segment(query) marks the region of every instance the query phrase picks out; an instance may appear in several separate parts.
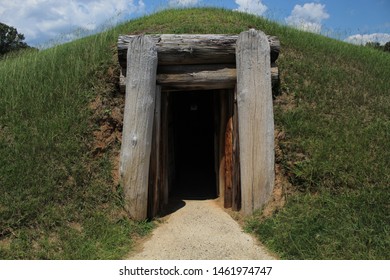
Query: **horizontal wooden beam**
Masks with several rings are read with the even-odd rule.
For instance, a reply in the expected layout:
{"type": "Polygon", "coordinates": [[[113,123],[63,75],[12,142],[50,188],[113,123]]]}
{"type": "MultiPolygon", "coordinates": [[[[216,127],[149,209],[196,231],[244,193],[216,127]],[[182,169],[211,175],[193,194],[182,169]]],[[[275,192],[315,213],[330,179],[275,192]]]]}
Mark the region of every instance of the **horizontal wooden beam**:
{"type": "Polygon", "coordinates": [[[197,64],[193,65],[162,65],[164,66],[159,65],[157,69],[157,74],[175,74],[194,73],[204,71],[214,71],[224,69],[234,69],[236,68],[235,64],[197,64]]]}
{"type": "MultiPolygon", "coordinates": [[[[161,35],[150,35],[156,44],[158,55],[158,65],[165,65],[190,64],[218,64],[235,63],[236,42],[238,37],[237,35],[219,35],[203,34],[199,35],[183,34],[179,35],[171,34],[165,34],[161,35]]],[[[137,35],[120,35],[118,39],[118,52],[119,62],[122,68],[126,68],[127,62],[127,54],[128,42],[137,35]]],[[[268,36],[268,40],[271,50],[270,52],[271,62],[275,62],[278,57],[280,49],[280,43],[276,36],[268,36]]]]}
{"type": "MultiPolygon", "coordinates": [[[[179,91],[188,90],[200,90],[223,89],[231,89],[235,87],[237,77],[235,66],[234,64],[209,64],[205,65],[181,65],[159,66],[157,70],[157,84],[163,86],[163,90],[179,91]]],[[[279,81],[279,74],[278,67],[274,66],[271,69],[271,79],[273,88],[276,87],[279,81]]],[[[120,84],[122,93],[125,89],[126,78],[121,74],[120,84]]]]}
{"type": "Polygon", "coordinates": [[[236,68],[231,68],[225,67],[221,68],[211,69],[211,67],[201,70],[196,66],[192,66],[185,67],[186,71],[178,71],[175,73],[172,71],[165,71],[171,73],[157,73],[157,84],[162,86],[166,90],[202,90],[219,89],[234,88],[236,83],[236,68]]]}

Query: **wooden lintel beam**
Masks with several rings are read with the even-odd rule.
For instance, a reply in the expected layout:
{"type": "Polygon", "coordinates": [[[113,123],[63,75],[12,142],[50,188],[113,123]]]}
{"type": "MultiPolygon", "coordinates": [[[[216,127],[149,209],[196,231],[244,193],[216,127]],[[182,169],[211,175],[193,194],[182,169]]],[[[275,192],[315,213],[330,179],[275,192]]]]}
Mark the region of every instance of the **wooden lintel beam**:
{"type": "MultiPolygon", "coordinates": [[[[173,90],[199,90],[222,89],[231,89],[235,87],[237,78],[237,74],[235,66],[231,64],[225,64],[223,65],[187,65],[165,66],[159,66],[157,74],[157,84],[162,86],[166,89],[173,90]]],[[[271,80],[273,85],[277,83],[279,78],[278,75],[278,67],[271,67],[271,80]]]]}
{"type": "Polygon", "coordinates": [[[202,90],[217,89],[230,88],[234,88],[236,81],[236,68],[225,68],[210,70],[212,69],[200,71],[200,70],[195,71],[190,67],[185,71],[181,71],[177,73],[172,73],[168,74],[162,73],[157,74],[157,84],[170,89],[202,90]]]}
{"type": "MultiPolygon", "coordinates": [[[[187,65],[165,66],[159,66],[157,72],[157,84],[164,86],[163,90],[170,90],[174,91],[181,90],[199,90],[222,89],[229,89],[234,88],[236,80],[236,72],[233,64],[227,64],[225,65],[187,65]],[[226,74],[229,76],[223,77],[223,76],[216,79],[216,76],[226,74]],[[214,74],[207,75],[212,72],[214,74]]],[[[271,75],[272,87],[276,89],[277,85],[279,82],[279,74],[278,67],[275,66],[271,68],[271,75]]],[[[121,92],[125,91],[126,78],[122,75],[120,80],[121,92]]]]}
{"type": "MultiPolygon", "coordinates": [[[[164,34],[162,35],[149,35],[156,43],[158,55],[158,65],[165,65],[190,64],[212,64],[235,63],[236,43],[238,35],[208,35],[203,34],[199,35],[183,34],[179,35],[171,34],[164,34]]],[[[127,63],[127,59],[126,55],[129,41],[137,35],[120,35],[118,39],[118,55],[120,64],[124,69],[127,63]]],[[[270,47],[270,57],[271,63],[275,62],[278,57],[280,49],[280,43],[276,36],[267,36],[270,47]]]]}

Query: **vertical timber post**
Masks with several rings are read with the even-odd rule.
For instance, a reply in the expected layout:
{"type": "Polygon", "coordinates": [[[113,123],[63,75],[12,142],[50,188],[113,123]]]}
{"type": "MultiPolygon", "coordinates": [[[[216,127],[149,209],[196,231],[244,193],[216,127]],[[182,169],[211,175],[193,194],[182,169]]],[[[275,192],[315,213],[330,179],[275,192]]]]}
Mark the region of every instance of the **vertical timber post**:
{"type": "Polygon", "coordinates": [[[232,207],[233,203],[233,180],[235,174],[233,164],[233,140],[234,136],[233,125],[233,91],[228,89],[225,93],[226,97],[225,99],[226,115],[225,119],[223,123],[224,127],[224,144],[225,166],[225,171],[224,176],[225,174],[224,207],[227,208],[232,207]]]}
{"type": "Polygon", "coordinates": [[[161,162],[160,157],[161,151],[160,147],[161,139],[161,87],[157,85],[156,89],[155,110],[154,118],[152,142],[151,153],[150,157],[149,178],[148,204],[148,218],[154,218],[160,210],[161,206],[160,191],[161,180],[160,175],[161,162]]]}
{"type": "Polygon", "coordinates": [[[169,179],[169,141],[171,141],[169,134],[169,109],[170,111],[169,93],[165,93],[161,95],[161,141],[160,145],[161,153],[161,182],[162,204],[164,205],[168,204],[169,196],[169,184],[171,183],[169,179]]]}
{"type": "Polygon", "coordinates": [[[244,215],[252,214],[254,210],[259,209],[265,204],[270,197],[274,186],[274,129],[270,59],[270,46],[267,37],[263,32],[252,29],[240,34],[237,41],[236,54],[237,80],[237,95],[240,159],[241,187],[242,202],[241,209],[244,215]]]}
{"type": "Polygon", "coordinates": [[[147,36],[136,36],[130,40],[127,55],[127,71],[125,107],[121,154],[121,178],[124,190],[125,202],[125,208],[131,218],[138,220],[147,219],[148,184],[153,125],[155,108],[156,88],[157,56],[157,49],[155,44],[151,37],[147,36]]]}
{"type": "Polygon", "coordinates": [[[232,114],[233,113],[232,119],[233,123],[232,154],[233,181],[232,190],[232,210],[237,211],[241,210],[241,190],[240,175],[239,142],[238,116],[237,99],[237,88],[235,88],[233,94],[232,114]]]}

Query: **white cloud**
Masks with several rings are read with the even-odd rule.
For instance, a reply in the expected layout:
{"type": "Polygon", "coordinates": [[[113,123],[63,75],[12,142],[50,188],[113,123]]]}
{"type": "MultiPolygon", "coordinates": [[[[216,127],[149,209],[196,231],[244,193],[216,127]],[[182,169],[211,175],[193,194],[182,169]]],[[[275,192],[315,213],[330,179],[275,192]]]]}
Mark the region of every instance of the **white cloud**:
{"type": "Polygon", "coordinates": [[[320,33],[322,26],[322,21],[329,18],[329,14],[325,10],[325,5],[316,3],[307,3],[302,6],[296,4],[292,11],[290,16],[285,19],[288,25],[293,26],[302,30],[308,31],[316,33],[320,33]]]}
{"type": "Polygon", "coordinates": [[[169,2],[169,6],[176,7],[184,7],[193,6],[199,3],[201,1],[197,0],[170,0],[169,2]]]}
{"type": "Polygon", "coordinates": [[[262,0],[235,0],[235,3],[240,6],[235,10],[237,11],[244,12],[257,15],[263,15],[266,11],[268,9],[267,6],[262,3],[262,0]]]}
{"type": "Polygon", "coordinates": [[[66,39],[68,33],[76,29],[81,30],[92,31],[101,25],[109,22],[113,23],[135,13],[142,13],[145,7],[143,0],[136,1],[134,0],[15,0],[11,1],[1,1],[0,6],[0,21],[6,24],[17,28],[19,32],[24,34],[28,43],[44,42],[48,40],[61,35],[66,39]]]}
{"type": "Polygon", "coordinates": [[[364,45],[368,42],[378,42],[382,45],[390,41],[390,34],[388,33],[373,33],[371,34],[356,34],[348,37],[345,41],[351,43],[360,45],[364,45]]]}

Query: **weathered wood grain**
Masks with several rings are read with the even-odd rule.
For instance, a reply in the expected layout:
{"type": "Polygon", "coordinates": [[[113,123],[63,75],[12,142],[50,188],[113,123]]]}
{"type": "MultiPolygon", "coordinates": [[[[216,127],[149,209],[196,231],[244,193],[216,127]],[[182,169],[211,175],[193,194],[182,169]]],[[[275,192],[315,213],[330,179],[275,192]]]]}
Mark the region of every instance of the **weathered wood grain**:
{"type": "MultiPolygon", "coordinates": [[[[162,86],[168,90],[176,91],[191,90],[229,89],[233,89],[235,86],[237,78],[237,72],[234,64],[209,64],[207,65],[186,65],[164,66],[158,67],[157,84],[162,86]]],[[[271,81],[273,86],[279,83],[278,70],[276,66],[271,68],[271,81]]]]}
{"type": "Polygon", "coordinates": [[[218,192],[220,197],[225,197],[225,156],[224,152],[225,138],[225,130],[226,110],[226,94],[225,90],[221,90],[215,91],[217,92],[215,100],[219,107],[215,110],[217,115],[215,117],[214,124],[215,136],[214,134],[215,142],[214,148],[215,147],[217,170],[216,174],[218,174],[217,178],[218,184],[218,192]]]}
{"type": "Polygon", "coordinates": [[[168,90],[204,90],[219,89],[234,88],[236,81],[236,69],[225,65],[219,66],[221,65],[205,65],[203,70],[197,66],[190,66],[180,69],[174,74],[172,69],[169,73],[159,73],[157,76],[157,84],[162,86],[168,90]]]}
{"type": "Polygon", "coordinates": [[[162,163],[161,170],[161,183],[162,201],[163,205],[168,204],[169,194],[169,166],[170,168],[169,161],[169,103],[169,93],[163,93],[161,96],[162,100],[161,101],[161,123],[162,121],[161,128],[161,165],[162,163]]]}
{"type": "MultiPolygon", "coordinates": [[[[185,34],[175,35],[177,34],[164,34],[162,35],[150,35],[156,43],[158,54],[158,65],[165,65],[190,64],[214,64],[235,63],[235,60],[237,35],[226,35],[204,34],[199,35],[185,34]]],[[[119,61],[123,69],[126,67],[126,52],[128,43],[135,35],[120,35],[117,43],[119,61]]],[[[271,62],[275,62],[278,57],[280,49],[280,43],[276,36],[268,36],[268,41],[271,47],[270,50],[271,54],[270,55],[271,62]]]]}
{"type": "Polygon", "coordinates": [[[129,41],[129,45],[127,57],[127,73],[125,106],[121,155],[121,177],[124,189],[125,207],[131,218],[138,220],[142,220],[147,218],[147,207],[148,185],[150,158],[155,105],[157,61],[157,49],[154,41],[148,36],[136,36],[129,41]]]}
{"type": "Polygon", "coordinates": [[[237,99],[239,126],[239,138],[242,206],[241,211],[245,214],[252,214],[254,210],[261,208],[268,200],[272,192],[274,184],[274,128],[271,81],[271,70],[269,61],[270,51],[267,37],[263,32],[252,29],[240,34],[237,41],[237,52],[236,56],[237,62],[237,99]]]}
{"type": "Polygon", "coordinates": [[[233,180],[233,119],[230,115],[227,121],[225,133],[225,184],[224,207],[228,208],[232,207],[233,180]]]}
{"type": "Polygon", "coordinates": [[[160,157],[161,153],[160,149],[161,137],[161,87],[157,86],[156,89],[156,97],[153,130],[152,143],[150,159],[149,176],[149,183],[148,206],[148,218],[152,218],[156,216],[161,209],[162,205],[161,200],[161,170],[160,172],[161,165],[161,161],[160,157]]]}
{"type": "Polygon", "coordinates": [[[233,100],[233,114],[232,118],[233,122],[233,128],[232,159],[233,176],[232,195],[232,211],[239,211],[241,208],[241,182],[240,175],[239,140],[238,116],[237,99],[237,89],[235,89],[233,95],[234,93],[233,100]]]}
{"type": "MultiPolygon", "coordinates": [[[[165,90],[177,91],[190,90],[228,89],[232,87],[232,81],[236,82],[236,68],[233,69],[231,65],[222,65],[217,64],[213,65],[195,65],[187,66],[189,65],[167,66],[160,72],[158,68],[157,83],[161,85],[166,85],[165,90]],[[214,71],[219,68],[219,73],[215,72],[208,78],[206,74],[209,71],[214,71]],[[229,76],[215,78],[218,74],[223,75],[227,74],[229,76]],[[181,84],[175,85],[174,80],[181,81],[181,84]],[[203,80],[198,77],[204,76],[203,80]],[[218,84],[214,83],[217,79],[218,84]],[[195,75],[191,75],[191,73],[195,73],[195,75]],[[221,69],[228,68],[225,70],[221,69]],[[226,81],[226,84],[223,82],[226,81]]],[[[271,67],[271,74],[272,90],[275,96],[280,82],[279,71],[277,66],[271,67]]],[[[126,79],[122,74],[120,77],[120,91],[124,93],[126,85],[126,79]]]]}
{"type": "Polygon", "coordinates": [[[218,178],[219,194],[224,197],[224,205],[235,210],[240,210],[246,215],[263,206],[271,195],[274,183],[274,167],[272,87],[279,83],[279,76],[275,61],[279,52],[279,47],[272,49],[272,45],[279,45],[278,40],[259,31],[251,30],[237,36],[223,35],[172,35],[150,36],[129,36],[122,51],[127,50],[125,74],[126,86],[126,95],[121,156],[121,174],[125,200],[125,207],[132,219],[139,220],[155,216],[168,201],[169,194],[174,178],[174,147],[169,135],[173,135],[172,128],[172,112],[169,108],[169,92],[174,91],[219,89],[222,94],[230,94],[229,99],[219,93],[218,98],[219,108],[214,116],[219,120],[215,125],[216,167],[218,178]]]}

